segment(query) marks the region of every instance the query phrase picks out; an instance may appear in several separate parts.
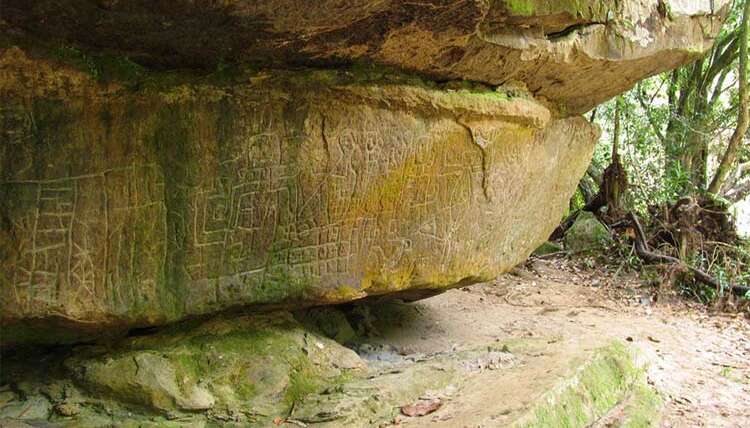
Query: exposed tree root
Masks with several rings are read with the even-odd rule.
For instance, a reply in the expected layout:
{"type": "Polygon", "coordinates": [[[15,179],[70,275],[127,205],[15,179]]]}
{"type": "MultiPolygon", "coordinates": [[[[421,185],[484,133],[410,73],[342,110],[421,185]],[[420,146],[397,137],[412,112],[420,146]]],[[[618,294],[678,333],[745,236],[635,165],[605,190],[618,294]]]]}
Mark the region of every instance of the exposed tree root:
{"type": "MultiPolygon", "coordinates": [[[[631,212],[627,214],[636,232],[635,241],[635,246],[636,254],[642,259],[648,263],[667,263],[675,265],[685,271],[689,271],[693,275],[695,279],[718,290],[722,288],[722,284],[715,278],[703,271],[688,265],[680,259],[654,252],[649,249],[646,237],[642,227],[636,215],[631,212]]],[[[728,288],[736,295],[744,295],[750,291],[750,287],[743,285],[729,285],[728,288]]]]}

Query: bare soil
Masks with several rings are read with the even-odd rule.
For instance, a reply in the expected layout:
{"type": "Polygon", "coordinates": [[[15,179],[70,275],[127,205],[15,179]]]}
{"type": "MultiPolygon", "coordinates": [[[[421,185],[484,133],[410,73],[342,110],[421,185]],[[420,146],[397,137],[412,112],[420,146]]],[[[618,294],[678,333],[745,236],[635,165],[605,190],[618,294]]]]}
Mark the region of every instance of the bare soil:
{"type": "MultiPolygon", "coordinates": [[[[647,367],[648,381],[660,394],[664,403],[660,425],[666,427],[750,427],[750,324],[743,314],[713,314],[701,306],[676,298],[662,298],[654,303],[654,288],[646,287],[632,274],[582,268],[580,263],[559,259],[532,261],[495,281],[456,290],[407,306],[413,308],[414,315],[397,320],[384,314],[375,314],[374,328],[379,332],[371,341],[392,347],[403,354],[448,352],[521,338],[541,344],[513,354],[519,358],[515,363],[499,372],[482,371],[448,396],[440,409],[426,416],[397,418],[393,424],[415,426],[503,426],[515,418],[570,368],[571,362],[581,358],[589,351],[617,340],[636,349],[647,367]]],[[[615,423],[618,409],[599,421],[595,426],[609,426],[615,423]]]]}

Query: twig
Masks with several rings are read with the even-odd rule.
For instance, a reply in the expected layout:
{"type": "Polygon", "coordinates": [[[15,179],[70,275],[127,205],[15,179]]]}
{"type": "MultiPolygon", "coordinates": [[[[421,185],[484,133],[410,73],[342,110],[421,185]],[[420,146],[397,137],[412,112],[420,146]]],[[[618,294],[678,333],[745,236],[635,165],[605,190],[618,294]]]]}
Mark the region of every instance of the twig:
{"type": "Polygon", "coordinates": [[[600,309],[610,311],[614,313],[615,309],[604,305],[598,305],[594,304],[590,305],[547,305],[532,303],[533,304],[512,303],[505,295],[503,299],[505,303],[511,306],[525,308],[542,308],[543,311],[548,312],[559,311],[565,309],[580,309],[587,308],[600,309]]]}
{"type": "Polygon", "coordinates": [[[538,259],[542,259],[549,258],[559,255],[563,255],[568,254],[571,252],[564,250],[560,251],[558,251],[541,255],[534,255],[533,257],[538,259]]]}
{"type": "Polygon", "coordinates": [[[742,250],[733,245],[719,241],[707,240],[709,241],[705,241],[705,244],[723,246],[733,250],[737,252],[742,252],[742,250]]]}
{"type": "Polygon", "coordinates": [[[746,368],[740,366],[723,363],[715,362],[711,362],[712,365],[721,366],[719,367],[731,368],[740,370],[744,370],[746,368]]]}
{"type": "Polygon", "coordinates": [[[301,421],[296,420],[287,418],[282,422],[295,425],[305,428],[309,426],[308,425],[301,421]]]}

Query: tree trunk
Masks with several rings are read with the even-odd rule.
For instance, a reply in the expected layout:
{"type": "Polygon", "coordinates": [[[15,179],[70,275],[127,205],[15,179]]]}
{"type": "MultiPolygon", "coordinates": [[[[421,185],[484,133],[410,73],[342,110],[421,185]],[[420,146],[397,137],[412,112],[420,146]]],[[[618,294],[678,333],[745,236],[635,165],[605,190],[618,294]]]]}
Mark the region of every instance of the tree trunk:
{"type": "MultiPolygon", "coordinates": [[[[611,162],[603,172],[598,192],[595,197],[588,201],[582,210],[594,213],[599,219],[608,224],[619,219],[623,214],[623,206],[622,202],[623,196],[628,185],[627,174],[621,162],[619,151],[620,144],[622,105],[622,98],[618,97],[615,109],[612,156],[611,162]],[[599,212],[603,206],[607,208],[606,213],[599,212]]],[[[552,235],[560,237],[572,223],[566,220],[552,235]]]]}
{"type": "Polygon", "coordinates": [[[748,16],[750,13],[750,0],[745,0],[740,33],[739,62],[738,78],[739,84],[739,100],[737,125],[730,139],[729,143],[718,168],[708,188],[708,191],[715,194],[719,193],[737,158],[737,153],[747,131],[750,120],[750,114],[747,89],[748,34],[750,24],[748,16]]]}
{"type": "Polygon", "coordinates": [[[622,214],[622,198],[627,187],[627,176],[620,159],[621,119],[623,100],[621,96],[617,98],[615,110],[613,138],[612,157],[611,162],[605,171],[600,191],[603,196],[604,202],[608,208],[607,215],[612,220],[619,218],[622,214]]]}

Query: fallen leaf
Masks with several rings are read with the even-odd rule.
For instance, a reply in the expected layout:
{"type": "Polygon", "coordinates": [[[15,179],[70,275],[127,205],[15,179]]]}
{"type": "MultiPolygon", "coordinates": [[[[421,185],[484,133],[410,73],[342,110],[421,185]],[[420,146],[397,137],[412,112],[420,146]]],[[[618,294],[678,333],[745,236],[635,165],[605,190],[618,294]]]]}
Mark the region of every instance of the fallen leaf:
{"type": "Polygon", "coordinates": [[[660,340],[654,337],[650,336],[648,336],[648,339],[653,342],[658,343],[660,343],[660,340]]]}
{"type": "Polygon", "coordinates": [[[280,417],[277,417],[273,419],[273,421],[274,425],[278,426],[282,424],[284,421],[284,419],[280,417]]]}
{"type": "Polygon", "coordinates": [[[419,401],[414,404],[406,405],[401,407],[401,413],[407,416],[413,417],[418,416],[424,416],[429,414],[437,410],[441,407],[442,401],[438,398],[434,398],[436,399],[422,400],[419,401]]]}

